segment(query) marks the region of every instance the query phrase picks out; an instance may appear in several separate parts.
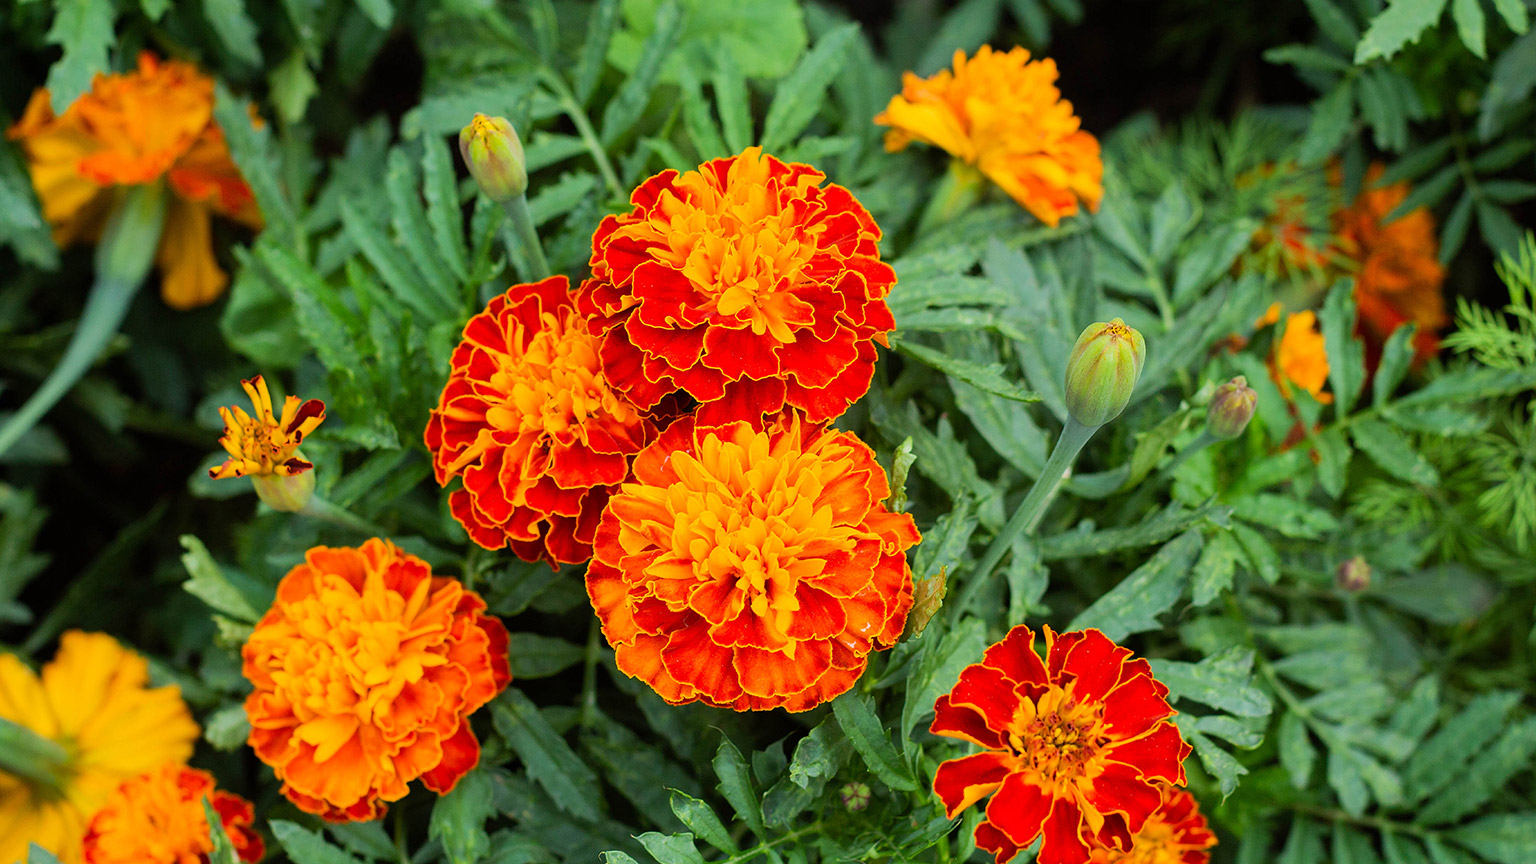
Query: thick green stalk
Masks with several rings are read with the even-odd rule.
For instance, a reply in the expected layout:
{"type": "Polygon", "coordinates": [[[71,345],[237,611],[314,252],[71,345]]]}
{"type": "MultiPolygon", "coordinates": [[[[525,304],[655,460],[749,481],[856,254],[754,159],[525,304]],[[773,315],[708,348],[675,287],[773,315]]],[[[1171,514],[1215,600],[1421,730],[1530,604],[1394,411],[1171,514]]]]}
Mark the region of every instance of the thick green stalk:
{"type": "Polygon", "coordinates": [[[152,265],[164,220],[166,192],[159,183],[131,188],[118,206],[107,224],[96,254],[96,279],[73,335],[59,363],[17,413],[0,428],[0,455],[4,454],[52,408],[92,366],[120,328],[133,299],[152,265]]]}
{"type": "Polygon", "coordinates": [[[540,241],[533,223],[525,194],[506,201],[503,205],[508,217],[512,235],[516,239],[523,261],[527,264],[529,272],[523,274],[525,279],[532,281],[541,280],[550,276],[552,272],[542,250],[540,241]]]}
{"type": "Polygon", "coordinates": [[[1054,495],[1064,480],[1067,472],[1083,448],[1100,426],[1085,426],[1069,417],[1061,435],[1039,476],[1014,514],[999,532],[971,574],[955,606],[955,615],[961,614],[974,600],[982,585],[988,581],[993,571],[1020,535],[1033,533],[1054,495]]]}
{"type": "Polygon", "coordinates": [[[38,790],[52,790],[62,796],[62,790],[70,774],[70,760],[67,750],[56,742],[41,736],[26,727],[0,717],[0,774],[7,774],[21,779],[38,790]]]}
{"type": "Polygon", "coordinates": [[[314,494],[296,513],[332,523],[370,536],[383,537],[388,533],[384,528],[360,517],[348,510],[328,501],[318,494],[314,494]]]}
{"type": "Polygon", "coordinates": [[[962,214],[978,201],[984,188],[983,178],[978,169],[956,158],[951,161],[949,168],[938,184],[931,199],[921,215],[917,231],[920,236],[962,214]]]}

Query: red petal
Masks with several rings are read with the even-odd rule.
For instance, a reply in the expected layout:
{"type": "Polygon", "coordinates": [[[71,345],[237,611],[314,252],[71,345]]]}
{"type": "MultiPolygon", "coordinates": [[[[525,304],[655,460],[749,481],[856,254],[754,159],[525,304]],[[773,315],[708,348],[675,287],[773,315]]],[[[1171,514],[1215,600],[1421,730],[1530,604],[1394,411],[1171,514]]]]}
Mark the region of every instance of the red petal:
{"type": "Polygon", "coordinates": [[[462,776],[475,767],[479,759],[480,747],[467,719],[461,719],[456,733],[442,744],[442,760],[434,767],[423,774],[422,779],[426,787],[440,794],[446,794],[452,790],[462,776]]]}
{"type": "Polygon", "coordinates": [[[1140,777],[1137,769],[1115,762],[1109,762],[1103,773],[1093,779],[1091,788],[1085,796],[1087,803],[1102,813],[1118,812],[1123,815],[1129,831],[1135,832],[1140,830],[1148,815],[1160,805],[1162,796],[1157,787],[1140,777]]]}
{"type": "Polygon", "coordinates": [[[1044,663],[1034,649],[1034,633],[1028,626],[1020,625],[1012,628],[1002,640],[986,649],[981,663],[1000,671],[1014,683],[1049,684],[1044,663]]]}
{"type": "Polygon", "coordinates": [[[1022,848],[1008,839],[1007,835],[990,823],[984,821],[977,826],[974,836],[977,847],[993,853],[995,857],[995,864],[1004,864],[1014,858],[1022,848]]]}
{"type": "Polygon", "coordinates": [[[1037,786],[1027,781],[1023,772],[1010,773],[987,807],[987,820],[1008,836],[1011,841],[1020,846],[1028,846],[1042,832],[1042,828],[1052,811],[1053,797],[1037,786]]]}
{"type": "Polygon", "coordinates": [[[1043,827],[1043,841],[1037,856],[1037,864],[1086,864],[1089,860],[1090,849],[1082,838],[1082,815],[1077,805],[1068,799],[1057,798],[1043,827]]]}
{"type": "Polygon", "coordinates": [[[997,751],[985,751],[961,758],[947,761],[941,764],[935,773],[933,785],[934,792],[945,806],[947,816],[952,819],[968,807],[995,791],[1009,775],[1012,760],[1005,753],[997,751]]]}
{"type": "Polygon", "coordinates": [[[1193,749],[1182,738],[1177,727],[1171,722],[1165,721],[1145,736],[1126,742],[1111,745],[1104,752],[1108,759],[1130,765],[1140,770],[1143,777],[1160,779],[1182,786],[1186,781],[1182,762],[1193,749]]]}
{"type": "Polygon", "coordinates": [[[932,734],[968,740],[990,749],[1001,749],[1007,745],[1006,733],[988,727],[980,713],[973,708],[952,704],[949,695],[939,696],[935,703],[935,717],[929,730],[932,734]]]}
{"type": "Polygon", "coordinates": [[[997,730],[1006,730],[1015,718],[1020,706],[1020,701],[1014,690],[1014,685],[1001,671],[986,665],[974,664],[962,670],[948,698],[956,705],[969,705],[978,710],[990,728],[997,730]]]}
{"type": "Polygon", "coordinates": [[[1150,729],[1155,723],[1168,717],[1174,713],[1164,697],[1166,690],[1148,674],[1138,674],[1124,680],[1105,697],[1103,717],[1108,728],[1118,736],[1134,737],[1150,729]]]}
{"type": "Polygon", "coordinates": [[[1097,629],[1088,629],[1067,651],[1062,667],[1063,671],[1076,676],[1077,680],[1074,695],[1080,701],[1100,701],[1120,679],[1122,664],[1133,655],[1131,651],[1116,644],[1097,629]]]}

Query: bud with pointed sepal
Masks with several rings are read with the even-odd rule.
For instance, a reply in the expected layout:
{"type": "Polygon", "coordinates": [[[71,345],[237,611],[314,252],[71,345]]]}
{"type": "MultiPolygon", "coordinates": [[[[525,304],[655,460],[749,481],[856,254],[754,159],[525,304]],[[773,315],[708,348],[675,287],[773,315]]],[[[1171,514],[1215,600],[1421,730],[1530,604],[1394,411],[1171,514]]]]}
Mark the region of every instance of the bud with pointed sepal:
{"type": "Polygon", "coordinates": [[[1116,418],[1127,405],[1141,373],[1145,358],[1145,343],[1141,334],[1117,317],[1110,321],[1092,324],[1083,331],[1074,346],[1068,362],[1066,377],[1066,405],[1070,416],[1085,427],[1098,427],[1116,418]]]}
{"type": "Polygon", "coordinates": [[[1207,430],[1212,437],[1225,440],[1235,439],[1243,433],[1255,413],[1257,394],[1248,384],[1245,376],[1239,375],[1217,388],[1209,405],[1207,420],[1207,430]]]}
{"type": "Polygon", "coordinates": [[[1361,556],[1357,555],[1339,564],[1336,573],[1336,585],[1339,589],[1351,593],[1363,592],[1371,586],[1372,569],[1368,562],[1361,556]]]}
{"type": "Polygon", "coordinates": [[[469,125],[461,130],[459,141],[461,156],[482,192],[498,203],[509,201],[525,194],[528,184],[525,155],[520,139],[512,125],[504,118],[477,113],[469,125]]]}

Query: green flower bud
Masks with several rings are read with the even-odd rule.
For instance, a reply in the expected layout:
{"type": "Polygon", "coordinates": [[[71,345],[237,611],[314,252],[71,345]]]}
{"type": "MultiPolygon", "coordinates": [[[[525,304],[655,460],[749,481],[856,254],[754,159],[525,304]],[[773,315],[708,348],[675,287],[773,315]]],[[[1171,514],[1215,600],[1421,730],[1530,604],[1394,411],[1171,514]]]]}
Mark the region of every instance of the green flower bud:
{"type": "Polygon", "coordinates": [[[1358,555],[1341,563],[1338,567],[1336,573],[1336,586],[1341,590],[1351,593],[1356,593],[1364,591],[1370,587],[1372,573],[1372,569],[1368,562],[1362,556],[1358,555]]]}
{"type": "Polygon", "coordinates": [[[840,789],[839,793],[843,804],[848,812],[859,812],[867,808],[871,797],[871,790],[867,783],[856,781],[844,784],[840,789]]]}
{"type": "Polygon", "coordinates": [[[1141,334],[1117,317],[1106,323],[1102,322],[1089,325],[1079,337],[1069,358],[1066,376],[1066,404],[1070,415],[1084,427],[1097,427],[1115,419],[1125,408],[1140,376],[1145,357],[1145,343],[1141,334]]]}
{"type": "Polygon", "coordinates": [[[459,144],[462,158],[482,191],[495,202],[506,202],[525,194],[528,182],[524,152],[518,135],[509,122],[504,118],[477,113],[470,124],[461,130],[459,144]]]}
{"type": "Polygon", "coordinates": [[[284,476],[276,474],[268,474],[264,475],[252,474],[250,478],[258,497],[271,508],[283,512],[298,512],[304,508],[314,494],[316,483],[314,470],[307,470],[300,473],[284,476]]]}
{"type": "Polygon", "coordinates": [[[1255,390],[1249,387],[1245,376],[1240,375],[1233,378],[1216,389],[1208,408],[1207,431],[1214,437],[1221,439],[1235,439],[1242,434],[1255,413],[1257,395],[1255,390]]]}

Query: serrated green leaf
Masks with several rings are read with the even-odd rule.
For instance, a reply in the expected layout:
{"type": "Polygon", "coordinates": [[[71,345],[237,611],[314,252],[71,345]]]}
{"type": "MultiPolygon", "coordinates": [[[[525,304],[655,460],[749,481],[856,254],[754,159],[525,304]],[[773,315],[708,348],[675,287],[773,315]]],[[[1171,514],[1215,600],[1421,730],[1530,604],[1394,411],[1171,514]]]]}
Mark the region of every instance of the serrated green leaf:
{"type": "MultiPolygon", "coordinates": [[[[409,259],[427,286],[445,308],[453,308],[457,279],[436,247],[435,236],[420,197],[420,183],[413,165],[401,147],[390,151],[384,183],[390,206],[391,222],[398,247],[403,247],[409,259]]],[[[427,140],[428,150],[438,142],[427,140]]]]}
{"type": "Polygon", "coordinates": [[[1336,414],[1339,418],[1346,416],[1354,405],[1363,385],[1365,374],[1363,346],[1355,336],[1356,307],[1351,283],[1340,280],[1329,293],[1319,317],[1324,337],[1336,414]]]}
{"type": "Polygon", "coordinates": [[[1438,22],[1444,10],[1447,0],[1389,0],[1388,6],[1373,19],[1355,50],[1354,61],[1358,66],[1378,57],[1389,59],[1410,42],[1415,41],[1424,31],[1438,22]]]}
{"type": "Polygon", "coordinates": [[[1250,649],[1234,647],[1197,663],[1161,660],[1151,661],[1155,677],[1167,686],[1173,699],[1190,699],[1238,716],[1247,717],[1265,717],[1272,711],[1273,706],[1268,696],[1252,684],[1252,667],[1254,652],[1250,649]]]}
{"type": "Polygon", "coordinates": [[[1196,562],[1191,576],[1192,604],[1197,607],[1207,605],[1232,587],[1237,562],[1242,552],[1229,531],[1217,530],[1210,537],[1196,562]]]}
{"type": "Polygon", "coordinates": [[[180,544],[186,551],[181,560],[188,574],[188,579],[182,584],[185,590],[202,600],[213,609],[244,623],[254,623],[260,615],[245,596],[229,582],[200,539],[193,535],[181,535],[180,544]]]}
{"type": "Polygon", "coordinates": [[[695,846],[692,833],[687,833],[668,835],[655,832],[645,832],[636,838],[660,864],[704,864],[704,859],[695,846]]]}
{"type": "Polygon", "coordinates": [[[348,853],[329,844],[321,835],[292,822],[283,820],[270,820],[269,825],[274,836],[290,859],[296,864],[358,864],[357,860],[348,853]]]}
{"type": "Polygon", "coordinates": [[[599,805],[601,793],[596,776],[552,727],[539,710],[521,691],[513,687],[492,703],[493,720],[497,730],[528,767],[530,776],[549,794],[559,808],[581,818],[594,820],[600,817],[599,805]]]}
{"type": "Polygon", "coordinates": [[[674,814],[698,837],[708,842],[718,850],[729,853],[735,853],[739,848],[720,819],[709,805],[703,801],[673,789],[671,793],[670,803],[674,814]]]}
{"type": "Polygon", "coordinates": [[[223,827],[223,820],[213,807],[208,797],[204,796],[200,801],[210,841],[213,847],[212,852],[207,854],[207,864],[240,864],[232,842],[223,827]]]}
{"type": "Polygon", "coordinates": [[[1351,15],[1343,9],[1333,0],[1305,0],[1307,7],[1323,34],[1341,48],[1353,51],[1360,38],[1360,32],[1351,15]]]}
{"type": "Polygon", "coordinates": [[[1449,831],[1451,839],[1495,864],[1527,864],[1536,859],[1536,812],[1520,812],[1486,816],[1470,824],[1449,831]]]}
{"type": "Polygon", "coordinates": [[[1457,28],[1460,39],[1471,52],[1479,58],[1486,59],[1485,33],[1486,27],[1485,17],[1479,0],[1452,0],[1452,16],[1457,28]]]}
{"type": "Polygon", "coordinates": [[[250,103],[236,97],[220,82],[216,82],[214,116],[229,146],[232,158],[252,191],[265,222],[264,235],[277,235],[280,243],[299,254],[305,247],[305,240],[294,206],[278,179],[277,169],[278,161],[273,149],[271,128],[267,125],[256,126],[249,111],[250,103]]]}
{"type": "Polygon", "coordinates": [[[1414,340],[1417,330],[1416,325],[1409,323],[1395,329],[1384,346],[1373,382],[1373,405],[1380,406],[1386,404],[1410,367],[1415,355],[1414,340]]]}
{"type": "Polygon", "coordinates": [[[242,703],[227,705],[208,716],[203,723],[203,737],[218,750],[225,751],[235,750],[244,745],[251,728],[242,703]]]}
{"type": "Polygon", "coordinates": [[[753,785],[748,767],[740,752],[730,740],[722,736],[721,743],[711,764],[719,780],[718,789],[727,802],[731,804],[736,814],[758,838],[766,838],[761,800],[753,785]]]}
{"type": "Polygon", "coordinates": [[[1522,0],[1493,0],[1493,4],[1496,10],[1504,19],[1510,28],[1519,34],[1524,34],[1529,28],[1529,13],[1522,0]]]}
{"type": "Polygon", "coordinates": [[[485,822],[496,814],[494,792],[488,772],[481,768],[475,768],[461,777],[450,792],[437,798],[432,809],[429,826],[429,838],[440,842],[450,864],[474,864],[488,856],[491,847],[490,838],[485,829],[485,822]]]}
{"type": "Polygon", "coordinates": [[[426,213],[436,250],[456,280],[462,282],[469,280],[468,250],[464,234],[463,218],[454,169],[448,145],[440,140],[424,137],[421,167],[423,176],[422,193],[426,203],[426,213]]]}
{"type": "Polygon", "coordinates": [[[1189,569],[1204,542],[1199,529],[1191,529],[1165,544],[1154,556],[1073,619],[1066,630],[1098,628],[1114,641],[1121,641],[1129,634],[1159,628],[1157,616],[1171,608],[1182,596],[1189,577],[1189,569]]]}
{"type": "Polygon", "coordinates": [[[765,118],[761,143],[765,151],[773,152],[785,146],[802,133],[822,107],[828,89],[848,59],[850,44],[858,37],[860,30],[858,23],[847,23],[824,34],[790,72],[779,82],[765,118]]]}
{"type": "Polygon", "coordinates": [[[1479,694],[1455,717],[1447,722],[1415,751],[1406,768],[1405,780],[1411,800],[1421,801],[1438,792],[1463,775],[1461,767],[1477,753],[1503,729],[1505,720],[1520,698],[1513,692],[1497,691],[1479,694]]]}
{"type": "Polygon", "coordinates": [[[1455,780],[1419,810],[1418,818],[1422,823],[1433,825],[1453,822],[1483,808],[1516,774],[1528,774],[1530,764],[1536,753],[1536,718],[1530,718],[1507,729],[1499,739],[1476,756],[1464,771],[1454,773],[1455,780]]]}
{"type": "Polygon", "coordinates": [[[54,113],[59,116],[83,93],[89,89],[95,74],[108,72],[108,51],[114,39],[114,25],[118,14],[113,0],[61,0],[56,4],[53,21],[45,37],[48,43],[62,47],[64,53],[49,70],[46,83],[54,113]]]}
{"type": "Polygon", "coordinates": [[[601,74],[618,21],[619,0],[599,0],[590,10],[587,29],[575,72],[573,88],[578,104],[585,106],[589,101],[601,74]]]}
{"type": "Polygon", "coordinates": [[[1290,537],[1315,538],[1338,527],[1338,521],[1330,512],[1290,497],[1270,494],[1258,494],[1244,497],[1232,502],[1233,515],[1252,524],[1266,527],[1290,537]]]}
{"type": "Polygon", "coordinates": [[[1197,733],[1191,733],[1186,737],[1205,768],[1218,782],[1223,798],[1230,795],[1237,787],[1240,777],[1248,773],[1248,769],[1229,753],[1204,735],[1197,733]]]}
{"type": "Polygon", "coordinates": [[[581,661],[584,655],[584,649],[565,640],[532,633],[515,632],[510,634],[508,654],[514,680],[547,677],[555,674],[581,661]]]}
{"type": "Polygon", "coordinates": [[[244,0],[202,0],[204,18],[232,57],[248,66],[261,66],[263,59],[257,40],[257,29],[246,10],[244,0]]]}
{"type": "Polygon", "coordinates": [[[1321,486],[1332,498],[1339,498],[1346,486],[1348,469],[1353,452],[1341,430],[1336,427],[1331,427],[1311,439],[1319,456],[1318,477],[1321,486]]]}
{"type": "Polygon", "coordinates": [[[681,8],[675,0],[666,0],[656,11],[653,30],[646,38],[633,71],[604,110],[601,126],[601,141],[606,146],[611,146],[632,127],[642,114],[660,75],[662,67],[676,46],[682,31],[683,19],[681,8]]]}
{"type": "Polygon", "coordinates": [[[1305,789],[1310,783],[1312,772],[1315,766],[1317,754],[1304,723],[1295,712],[1287,712],[1282,717],[1278,726],[1278,754],[1281,766],[1286,770],[1294,787],[1299,790],[1305,789]]]}
{"type": "Polygon", "coordinates": [[[907,791],[914,791],[918,788],[900,752],[891,744],[888,732],[875,714],[867,697],[855,689],[833,700],[832,707],[839,724],[872,773],[892,788],[907,791]]]}
{"type": "Polygon", "coordinates": [[[1346,77],[1313,105],[1310,125],[1300,145],[1298,157],[1305,164],[1317,163],[1334,153],[1342,143],[1349,132],[1354,116],[1353,112],[1355,91],[1354,78],[1346,77]]]}
{"type": "Polygon", "coordinates": [[[1394,476],[1411,483],[1423,486],[1433,486],[1439,482],[1438,472],[1424,459],[1406,436],[1386,423],[1374,419],[1360,422],[1351,426],[1351,436],[1357,447],[1379,466],[1394,476]]]}
{"type": "Polygon", "coordinates": [[[1000,364],[984,364],[952,356],[912,341],[891,339],[894,349],[990,394],[1020,402],[1030,402],[1039,401],[1039,396],[1006,377],[1000,364]]]}

